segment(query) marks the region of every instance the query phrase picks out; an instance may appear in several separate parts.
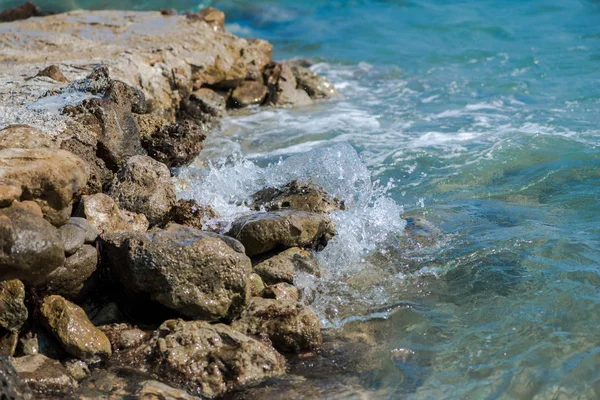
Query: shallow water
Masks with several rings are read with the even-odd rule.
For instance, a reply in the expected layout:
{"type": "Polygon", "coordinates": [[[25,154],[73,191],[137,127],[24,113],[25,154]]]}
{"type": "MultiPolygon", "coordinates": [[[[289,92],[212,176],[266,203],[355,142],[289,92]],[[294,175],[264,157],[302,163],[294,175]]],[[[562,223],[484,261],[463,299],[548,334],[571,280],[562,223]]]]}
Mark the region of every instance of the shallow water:
{"type": "Polygon", "coordinates": [[[280,184],[292,177],[313,178],[333,192],[350,199],[348,211],[334,215],[341,234],[318,256],[327,273],[319,283],[301,276],[297,281],[311,296],[325,326],[342,330],[371,329],[378,340],[371,347],[370,363],[351,374],[376,397],[427,399],[481,398],[600,399],[600,186],[600,100],[598,63],[600,59],[600,2],[592,1],[374,1],[262,1],[166,2],[60,2],[64,7],[193,8],[212,5],[226,10],[230,32],[269,39],[276,45],[276,58],[309,57],[319,62],[313,68],[329,77],[345,98],[294,110],[267,110],[224,121],[223,133],[210,138],[204,157],[223,160],[206,169],[186,169],[181,175],[192,184],[179,194],[209,202],[229,218],[246,211],[240,202],[263,184],[280,184]],[[419,240],[412,240],[407,217],[422,217],[431,222],[419,240]]]}

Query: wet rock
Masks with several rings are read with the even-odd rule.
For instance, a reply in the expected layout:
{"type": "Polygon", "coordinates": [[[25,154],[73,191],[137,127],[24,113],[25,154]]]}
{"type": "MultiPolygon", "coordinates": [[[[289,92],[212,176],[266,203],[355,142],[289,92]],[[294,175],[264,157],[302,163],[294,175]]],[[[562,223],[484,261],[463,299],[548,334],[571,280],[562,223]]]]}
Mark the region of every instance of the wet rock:
{"type": "Polygon", "coordinates": [[[51,273],[50,273],[45,281],[45,287],[39,289],[46,293],[58,294],[66,298],[78,300],[83,298],[91,289],[89,286],[93,283],[90,279],[96,270],[98,261],[98,254],[96,248],[90,245],[82,245],[75,253],[66,259],[64,266],[59,267],[51,273]]]}
{"type": "Polygon", "coordinates": [[[65,224],[58,229],[58,232],[63,242],[65,253],[68,257],[73,254],[83,245],[85,241],[86,233],[83,229],[78,226],[70,224],[65,224]]]}
{"type": "Polygon", "coordinates": [[[135,156],[130,158],[115,176],[111,187],[108,193],[120,207],[133,212],[144,214],[150,223],[154,225],[164,222],[176,201],[175,189],[171,179],[169,170],[165,165],[147,156],[135,156]]]}
{"type": "Polygon", "coordinates": [[[234,89],[229,100],[231,108],[241,108],[253,105],[259,105],[263,103],[268,92],[267,88],[261,81],[244,81],[243,83],[234,89]]]}
{"type": "Polygon", "coordinates": [[[262,297],[271,299],[280,300],[292,301],[297,302],[299,299],[299,293],[298,289],[294,286],[290,284],[286,283],[279,283],[272,285],[265,288],[262,293],[262,297]]]}
{"type": "Polygon", "coordinates": [[[149,338],[149,333],[146,332],[136,327],[126,323],[118,323],[116,324],[110,324],[99,327],[99,329],[103,331],[108,338],[110,342],[114,352],[117,352],[138,347],[149,338]]]}
{"type": "Polygon", "coordinates": [[[79,382],[87,377],[91,374],[89,367],[84,361],[77,359],[71,359],[64,362],[64,366],[67,371],[72,378],[79,382]]]}
{"type": "Polygon", "coordinates": [[[0,151],[0,199],[7,198],[1,193],[8,187],[17,187],[22,192],[14,199],[23,200],[32,200],[39,204],[46,218],[54,225],[59,226],[64,224],[68,219],[68,215],[64,215],[65,209],[69,208],[74,195],[86,185],[89,175],[85,162],[73,154],[63,150],[53,149],[26,149],[9,148],[0,151]]]}
{"type": "Polygon", "coordinates": [[[291,69],[296,80],[298,89],[302,89],[313,99],[321,99],[333,97],[339,97],[340,95],[329,81],[324,77],[319,75],[308,68],[300,66],[292,66],[291,69]]]}
{"type": "Polygon", "coordinates": [[[295,274],[301,271],[309,273],[316,276],[320,275],[318,264],[310,252],[306,250],[297,247],[293,247],[280,253],[261,262],[254,266],[254,270],[266,283],[271,284],[282,282],[292,284],[295,274]]]}
{"type": "Polygon", "coordinates": [[[120,210],[111,197],[101,193],[82,197],[81,208],[80,212],[85,218],[100,234],[112,232],[145,232],[148,228],[149,224],[145,216],[128,212],[124,210],[120,210]]]}
{"type": "Polygon", "coordinates": [[[201,321],[186,322],[181,320],[169,320],[164,323],[154,332],[152,340],[153,371],[172,382],[184,385],[189,393],[195,393],[204,397],[213,398],[226,392],[249,384],[256,383],[266,378],[283,375],[285,371],[285,359],[273,349],[222,324],[211,325],[201,321]]]}
{"type": "Polygon", "coordinates": [[[0,328],[1,328],[9,332],[17,333],[26,321],[28,317],[28,312],[24,303],[25,295],[25,289],[23,283],[18,280],[0,281],[0,328]]]}
{"type": "Polygon", "coordinates": [[[136,394],[138,400],[188,400],[201,399],[198,397],[192,396],[183,390],[174,388],[163,383],[153,380],[149,380],[141,383],[139,389],[136,394]]]}
{"type": "Polygon", "coordinates": [[[71,394],[77,386],[76,382],[59,362],[46,357],[40,354],[36,354],[12,359],[12,362],[21,379],[35,392],[47,396],[71,394]]]}
{"type": "Polygon", "coordinates": [[[18,332],[13,332],[7,331],[3,329],[0,329],[0,356],[13,356],[16,350],[18,342],[18,332]]]}
{"type": "Polygon", "coordinates": [[[58,82],[68,82],[62,71],[58,65],[51,65],[39,71],[36,76],[48,77],[58,82]]]}
{"type": "Polygon", "coordinates": [[[253,273],[249,275],[248,281],[250,296],[254,297],[259,296],[261,295],[265,287],[265,285],[262,279],[258,274],[254,273],[253,273]]]}
{"type": "Polygon", "coordinates": [[[33,400],[33,395],[28,385],[22,381],[14,367],[7,357],[0,357],[0,384],[2,399],[5,400],[33,400]]]}
{"type": "Polygon", "coordinates": [[[325,246],[328,241],[335,235],[335,223],[322,214],[298,211],[278,211],[276,212],[258,213],[241,217],[234,221],[231,229],[227,234],[239,240],[244,246],[249,256],[258,255],[276,249],[284,249],[292,247],[310,247],[318,249],[325,246]]]}
{"type": "Polygon", "coordinates": [[[42,322],[46,328],[50,331],[68,353],[75,357],[85,360],[95,361],[100,358],[105,358],[111,355],[111,346],[106,335],[92,324],[83,310],[78,306],[66,300],[60,296],[54,295],[45,298],[41,306],[40,310],[42,322]]]}
{"type": "Polygon", "coordinates": [[[95,326],[99,326],[111,324],[123,321],[124,318],[117,303],[113,302],[108,303],[100,306],[89,305],[87,302],[84,306],[86,312],[90,317],[90,319],[95,326]]]}
{"type": "Polygon", "coordinates": [[[201,88],[191,93],[188,98],[183,101],[181,105],[181,114],[210,127],[213,127],[217,125],[219,120],[226,115],[226,102],[224,97],[211,89],[205,88],[201,88]]]}
{"type": "Polygon", "coordinates": [[[208,222],[219,217],[215,210],[210,206],[205,206],[201,205],[194,200],[184,200],[182,199],[177,201],[176,205],[171,210],[169,220],[181,225],[189,226],[201,230],[210,230],[210,228],[217,228],[217,226],[207,226],[208,222]]]}
{"type": "Polygon", "coordinates": [[[28,18],[41,15],[41,11],[40,8],[30,1],[26,1],[26,2],[19,6],[14,7],[4,11],[0,12],[0,22],[10,22],[20,20],[28,19],[28,18]]]}
{"type": "Polygon", "coordinates": [[[198,125],[191,121],[185,121],[180,123],[162,126],[150,136],[144,139],[142,143],[149,156],[171,168],[184,166],[191,163],[199,154],[203,147],[203,143],[206,137],[205,133],[198,125]]]}
{"type": "Polygon", "coordinates": [[[67,355],[57,340],[44,330],[39,327],[34,327],[33,331],[29,331],[22,334],[19,340],[17,351],[18,355],[30,355],[41,354],[49,358],[56,359],[61,359],[67,356],[67,355]]]}
{"type": "Polygon", "coordinates": [[[52,139],[50,135],[31,126],[27,125],[10,125],[0,131],[0,149],[13,148],[25,148],[29,149],[42,148],[57,148],[56,144],[52,139]]]}
{"type": "Polygon", "coordinates": [[[20,350],[21,355],[33,355],[39,353],[39,346],[37,336],[32,334],[27,334],[20,338],[18,346],[20,350]]]}
{"type": "Polygon", "coordinates": [[[268,87],[267,103],[271,105],[279,107],[292,106],[299,106],[311,104],[312,100],[306,91],[297,88],[297,82],[291,69],[286,63],[271,63],[266,68],[264,72],[265,81],[268,87]]]}
{"type": "Polygon", "coordinates": [[[56,228],[48,222],[31,211],[16,207],[0,209],[0,280],[19,279],[25,283],[34,285],[43,283],[47,275],[64,264],[65,258],[63,244],[56,228]]]}
{"type": "Polygon", "coordinates": [[[99,235],[98,230],[88,221],[84,218],[78,217],[71,217],[67,224],[76,226],[84,230],[85,236],[84,243],[89,244],[94,243],[99,235]]]}
{"type": "Polygon", "coordinates": [[[269,340],[277,350],[284,352],[298,352],[314,350],[320,347],[322,343],[322,338],[318,316],[309,308],[298,302],[253,297],[239,319],[233,322],[232,328],[245,334],[269,340]]]}
{"type": "Polygon", "coordinates": [[[344,202],[337,198],[331,198],[325,190],[318,186],[310,183],[301,183],[295,180],[286,185],[282,188],[266,188],[256,193],[251,197],[253,201],[252,205],[255,210],[263,208],[268,211],[287,210],[287,209],[322,213],[330,213],[336,211],[345,209],[344,202]]]}
{"type": "Polygon", "coordinates": [[[139,234],[123,235],[116,234],[105,235],[103,247],[106,259],[111,263],[120,267],[111,270],[117,282],[124,286],[128,293],[148,296],[155,301],[190,318],[213,320],[238,315],[248,295],[247,278],[251,271],[251,261],[243,254],[243,246],[238,242],[228,237],[208,232],[202,232],[192,228],[179,226],[165,231],[149,232],[144,235],[139,234]]]}

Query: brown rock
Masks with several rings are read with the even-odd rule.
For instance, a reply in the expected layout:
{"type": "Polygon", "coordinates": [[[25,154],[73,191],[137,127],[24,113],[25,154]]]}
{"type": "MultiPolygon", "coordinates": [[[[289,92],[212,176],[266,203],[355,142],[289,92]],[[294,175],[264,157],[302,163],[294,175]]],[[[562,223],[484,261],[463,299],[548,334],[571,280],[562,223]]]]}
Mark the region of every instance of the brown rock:
{"type": "Polygon", "coordinates": [[[262,82],[256,81],[244,81],[242,84],[234,89],[231,95],[230,100],[231,107],[236,108],[240,108],[249,106],[262,104],[268,92],[267,87],[262,82]]]}
{"type": "Polygon", "coordinates": [[[26,383],[22,381],[10,360],[5,357],[0,357],[0,386],[2,389],[2,395],[5,400],[33,400],[33,393],[26,383]]]}
{"type": "Polygon", "coordinates": [[[10,22],[20,20],[28,19],[28,18],[41,15],[41,11],[39,7],[29,1],[27,1],[19,6],[0,12],[0,22],[10,22]]]}
{"type": "Polygon", "coordinates": [[[207,23],[214,31],[219,32],[225,32],[225,14],[221,11],[213,7],[208,7],[203,9],[196,13],[185,13],[186,17],[190,20],[199,21],[203,21],[207,23]]]}
{"type": "Polygon", "coordinates": [[[64,362],[64,366],[67,371],[71,377],[77,381],[81,381],[87,377],[91,374],[89,367],[84,361],[77,359],[71,359],[64,362]]]}
{"type": "Polygon", "coordinates": [[[136,400],[200,400],[199,397],[189,395],[186,391],[174,388],[158,381],[151,380],[142,382],[136,394],[137,396],[136,400]]]}
{"type": "Polygon", "coordinates": [[[272,285],[265,288],[262,293],[262,297],[271,299],[291,301],[297,302],[299,299],[299,293],[298,289],[294,286],[290,284],[286,283],[279,283],[272,285]]]}
{"type": "Polygon", "coordinates": [[[297,88],[297,83],[290,67],[284,63],[270,63],[266,68],[264,72],[265,81],[268,87],[267,103],[271,105],[279,107],[308,105],[312,103],[310,96],[303,90],[297,88]]]}
{"type": "Polygon", "coordinates": [[[248,281],[250,296],[252,297],[256,297],[261,295],[265,287],[265,285],[262,279],[258,274],[254,273],[253,273],[249,275],[248,281]]]}
{"type": "Polygon", "coordinates": [[[203,147],[203,143],[206,137],[204,131],[194,122],[187,120],[181,123],[165,125],[156,130],[153,134],[142,141],[143,146],[151,157],[171,168],[184,166],[191,163],[199,154],[203,147]]]}
{"type": "Polygon", "coordinates": [[[268,211],[274,211],[292,209],[290,210],[305,211],[323,213],[330,213],[336,211],[345,209],[344,201],[337,198],[331,199],[325,190],[318,186],[311,183],[300,183],[296,179],[282,188],[266,188],[256,193],[252,197],[253,202],[252,205],[255,210],[264,209],[268,211]]]}
{"type": "Polygon", "coordinates": [[[117,323],[102,326],[98,328],[105,333],[111,344],[113,351],[117,352],[138,347],[150,338],[148,333],[134,326],[124,323],[117,323]]]}
{"type": "Polygon", "coordinates": [[[61,70],[59,66],[55,65],[51,65],[41,70],[40,70],[36,76],[41,76],[48,77],[56,81],[61,82],[68,82],[68,81],[61,70]]]}
{"type": "Polygon", "coordinates": [[[333,97],[339,97],[340,95],[329,81],[324,77],[319,75],[308,68],[300,66],[293,66],[292,71],[297,83],[297,88],[304,90],[313,99],[321,99],[333,97]]]}
{"type": "Polygon", "coordinates": [[[34,214],[41,218],[43,218],[43,213],[39,205],[36,203],[32,201],[24,201],[20,202],[14,201],[16,202],[12,203],[11,207],[15,209],[20,209],[34,214]]]}
{"type": "Polygon", "coordinates": [[[169,220],[181,225],[189,226],[201,230],[211,230],[212,227],[217,228],[219,226],[208,226],[206,225],[208,221],[213,220],[219,217],[215,210],[210,206],[205,206],[201,205],[194,200],[186,200],[180,199],[171,210],[169,220]]]}
{"type": "Polygon", "coordinates": [[[12,333],[18,333],[21,328],[28,318],[28,311],[24,303],[25,295],[25,288],[22,282],[18,280],[10,280],[0,282],[0,328],[12,333]]]}
{"type": "Polygon", "coordinates": [[[13,148],[25,148],[29,149],[42,148],[56,148],[57,146],[50,135],[29,125],[10,125],[0,131],[0,149],[13,148]]]}
{"type": "Polygon", "coordinates": [[[12,359],[12,362],[21,379],[35,392],[48,396],[56,395],[60,396],[71,394],[77,386],[76,382],[59,362],[40,354],[36,354],[12,359]]]}
{"type": "Polygon", "coordinates": [[[18,340],[18,336],[19,336],[17,332],[13,332],[7,331],[0,329],[0,356],[10,357],[14,355],[17,348],[18,340]]]}
{"type": "Polygon", "coordinates": [[[202,88],[193,92],[182,102],[180,111],[182,116],[190,118],[209,127],[217,126],[220,119],[226,115],[226,102],[224,97],[218,93],[208,88],[202,88]]]}
{"type": "Polygon", "coordinates": [[[282,282],[293,284],[295,274],[301,271],[309,273],[319,277],[320,273],[318,264],[310,252],[306,250],[297,247],[293,247],[280,253],[261,262],[254,266],[254,270],[266,283],[271,284],[282,282]]]}
{"type": "Polygon", "coordinates": [[[132,114],[139,128],[141,140],[144,147],[144,141],[148,141],[158,130],[165,126],[170,124],[169,120],[161,116],[156,115],[152,114],[132,114]]]}
{"type": "Polygon", "coordinates": [[[95,229],[101,234],[105,233],[124,232],[144,232],[148,229],[149,223],[144,215],[132,213],[119,209],[112,198],[107,195],[100,193],[94,195],[82,197],[81,208],[80,212],[95,229]]]}

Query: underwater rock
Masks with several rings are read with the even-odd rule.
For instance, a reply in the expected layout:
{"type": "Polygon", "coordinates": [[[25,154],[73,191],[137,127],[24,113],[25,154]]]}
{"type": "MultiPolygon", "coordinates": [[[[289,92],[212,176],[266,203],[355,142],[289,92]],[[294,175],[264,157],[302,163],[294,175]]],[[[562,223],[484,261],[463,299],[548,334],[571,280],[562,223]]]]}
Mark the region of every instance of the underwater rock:
{"type": "Polygon", "coordinates": [[[293,106],[299,106],[311,104],[312,100],[306,91],[297,88],[297,83],[290,67],[284,63],[271,63],[264,69],[264,78],[268,88],[267,104],[278,107],[293,106]]]}
{"type": "Polygon", "coordinates": [[[133,156],[127,160],[123,167],[116,173],[108,195],[113,198],[120,208],[145,215],[151,225],[155,225],[164,222],[176,201],[175,189],[171,179],[169,170],[165,165],[147,156],[133,156]]]}
{"type": "Polygon", "coordinates": [[[81,206],[79,211],[94,228],[101,234],[105,233],[124,232],[144,232],[148,229],[149,223],[144,215],[132,213],[125,210],[120,210],[111,197],[102,193],[98,193],[94,195],[82,196],[81,206]]]}
{"type": "Polygon", "coordinates": [[[198,125],[191,121],[187,120],[180,123],[165,125],[160,127],[149,136],[143,139],[142,144],[149,156],[171,168],[181,167],[190,164],[199,154],[203,148],[203,143],[206,137],[205,133],[198,125]]]}
{"type": "Polygon", "coordinates": [[[267,88],[261,81],[251,81],[249,80],[244,82],[234,89],[229,100],[230,107],[235,108],[241,108],[253,105],[258,105],[262,104],[268,92],[267,88]]]}
{"type": "Polygon", "coordinates": [[[340,95],[329,81],[324,77],[319,75],[308,68],[297,65],[290,67],[296,80],[298,89],[302,89],[313,99],[323,99],[333,97],[339,97],[340,95]]]}
{"type": "Polygon", "coordinates": [[[265,188],[252,195],[252,202],[251,206],[256,210],[264,209],[268,211],[289,210],[305,211],[323,213],[330,213],[336,211],[345,209],[344,201],[337,198],[331,199],[327,192],[317,185],[310,183],[301,183],[295,180],[280,188],[265,188]]]}
{"type": "Polygon", "coordinates": [[[36,75],[37,76],[48,77],[58,82],[68,82],[62,71],[58,65],[51,65],[39,71],[36,75]]]}
{"type": "Polygon", "coordinates": [[[21,379],[13,365],[7,357],[0,357],[0,386],[2,389],[2,395],[4,400],[33,400],[33,395],[28,385],[21,379]]]}
{"type": "Polygon", "coordinates": [[[317,276],[320,275],[319,267],[313,256],[309,251],[296,247],[292,247],[255,265],[253,269],[266,283],[271,284],[282,282],[292,284],[295,274],[301,271],[317,276]]]}
{"type": "Polygon", "coordinates": [[[169,220],[178,224],[192,227],[201,230],[206,229],[206,225],[207,221],[215,219],[219,217],[215,210],[210,206],[205,206],[201,205],[194,200],[182,200],[177,201],[176,205],[171,210],[169,220]]]}
{"type": "Polygon", "coordinates": [[[64,266],[60,266],[48,275],[43,286],[38,288],[45,293],[57,294],[69,299],[79,300],[90,291],[90,279],[96,270],[98,261],[98,255],[96,247],[89,245],[82,245],[77,251],[66,259],[64,266]]]}
{"type": "Polygon", "coordinates": [[[266,287],[261,293],[261,297],[266,298],[278,300],[282,300],[293,301],[297,302],[299,299],[299,293],[298,289],[294,286],[290,284],[284,282],[271,285],[266,287]]]}
{"type": "Polygon", "coordinates": [[[57,146],[50,135],[31,126],[27,125],[10,125],[0,131],[0,149],[13,148],[24,148],[28,149],[45,148],[56,148],[57,146]]]}
{"type": "Polygon", "coordinates": [[[12,362],[21,379],[25,383],[35,392],[46,396],[72,394],[74,389],[77,388],[77,383],[70,375],[60,362],[49,358],[41,354],[12,358],[12,362]]]}
{"type": "Polygon", "coordinates": [[[278,212],[257,213],[241,217],[235,220],[230,230],[227,234],[239,240],[244,246],[249,256],[259,255],[275,249],[284,249],[292,247],[309,247],[318,249],[324,247],[327,243],[336,233],[334,222],[322,214],[299,211],[276,211],[278,212]]]}

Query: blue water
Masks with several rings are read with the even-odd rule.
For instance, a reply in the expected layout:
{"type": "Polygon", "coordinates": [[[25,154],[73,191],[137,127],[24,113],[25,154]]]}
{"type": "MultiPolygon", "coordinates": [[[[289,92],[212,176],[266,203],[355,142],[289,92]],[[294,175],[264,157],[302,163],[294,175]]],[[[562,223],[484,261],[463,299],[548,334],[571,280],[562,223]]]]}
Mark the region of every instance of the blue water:
{"type": "MultiPolygon", "coordinates": [[[[345,98],[297,110],[269,110],[225,121],[223,135],[211,138],[205,153],[214,157],[236,151],[245,159],[230,167],[246,181],[265,177],[255,169],[312,149],[348,142],[358,153],[372,179],[387,189],[376,193],[404,208],[405,217],[425,217],[437,231],[430,242],[406,244],[401,231],[396,242],[360,237],[362,259],[353,266],[350,258],[336,266],[331,260],[351,251],[352,233],[341,251],[326,258],[337,285],[319,287],[315,305],[325,325],[349,330],[344,322],[362,319],[377,325],[378,337],[371,362],[357,374],[360,384],[376,397],[428,399],[600,399],[600,23],[600,2],[571,0],[527,1],[374,1],[279,1],[147,2],[45,2],[57,7],[157,9],[176,6],[183,10],[212,5],[226,11],[229,31],[242,36],[261,37],[274,43],[276,59],[307,57],[319,62],[313,67],[334,82],[345,98]],[[367,290],[355,281],[372,282],[367,290]]],[[[386,223],[395,217],[387,204],[369,204],[367,219],[386,223]]],[[[348,219],[339,218],[344,229],[354,229],[348,219]]],[[[342,167],[357,168],[351,156],[342,167]]],[[[371,226],[362,236],[375,235],[371,226]]],[[[224,167],[217,172],[229,178],[224,167]]]]}

